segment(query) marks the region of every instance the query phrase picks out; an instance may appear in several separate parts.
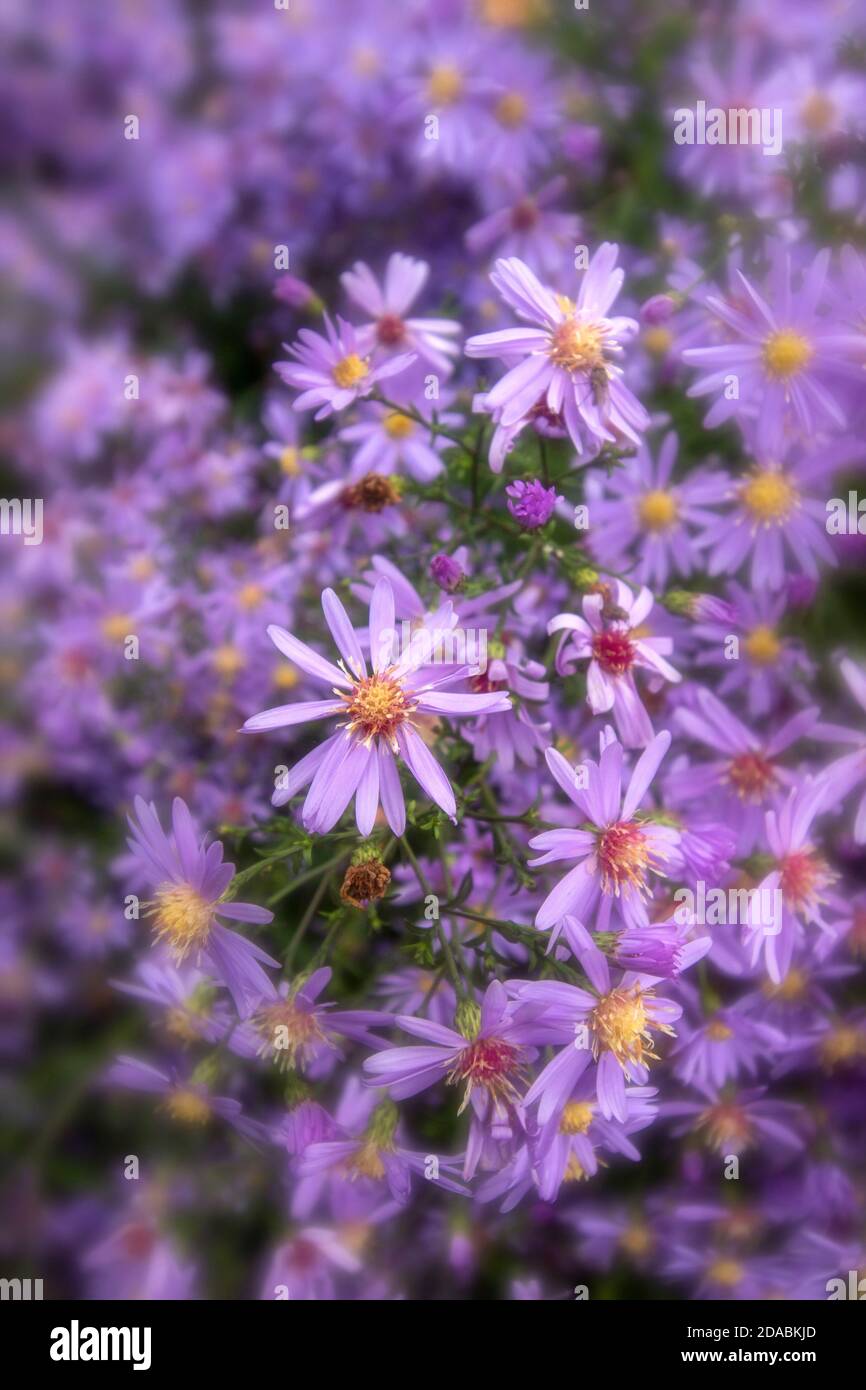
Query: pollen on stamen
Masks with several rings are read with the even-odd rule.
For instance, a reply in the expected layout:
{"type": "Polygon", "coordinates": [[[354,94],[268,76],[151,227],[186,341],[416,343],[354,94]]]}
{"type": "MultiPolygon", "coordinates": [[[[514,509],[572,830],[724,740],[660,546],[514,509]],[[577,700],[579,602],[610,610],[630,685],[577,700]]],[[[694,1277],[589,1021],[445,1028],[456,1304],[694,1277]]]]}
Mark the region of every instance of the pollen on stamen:
{"type": "Polygon", "coordinates": [[[213,921],[213,905],[205,900],[189,885],[166,884],[156,891],[153,903],[146,909],[154,921],[156,939],[165,940],[176,962],[181,963],[190,953],[201,949],[207,941],[213,921]]]}
{"type": "Polygon", "coordinates": [[[592,641],[592,655],[604,672],[616,676],[624,675],[634,664],[636,653],[635,645],[625,633],[615,630],[607,630],[594,634],[592,641]]]}
{"type": "Polygon", "coordinates": [[[414,703],[396,680],[386,674],[375,674],[354,682],[353,693],[337,692],[346,703],[349,720],[347,727],[350,732],[359,734],[364,742],[368,742],[375,737],[384,736],[391,746],[395,745],[397,731],[410,717],[415,707],[414,703]]]}
{"type": "Polygon", "coordinates": [[[775,769],[770,760],[757,753],[749,752],[737,756],[730,764],[725,775],[725,780],[730,782],[740,799],[755,803],[759,803],[766,799],[768,793],[775,787],[777,780],[775,769]]]}
{"type": "Polygon", "coordinates": [[[336,362],[332,369],[332,375],[336,385],[343,389],[349,389],[367,376],[369,371],[367,363],[357,354],[350,354],[336,362]]]}
{"type": "Polygon", "coordinates": [[[603,1050],[611,1052],[623,1068],[633,1065],[643,1065],[648,1060],[657,1060],[657,1055],[652,1049],[654,1031],[675,1035],[670,1027],[651,1018],[646,1008],[646,1001],[653,999],[652,991],[643,989],[639,984],[614,990],[600,999],[590,1015],[590,1025],[593,1031],[593,1055],[597,1058],[603,1050]]]}
{"type": "Polygon", "coordinates": [[[548,355],[555,364],[570,372],[588,372],[604,364],[604,348],[605,334],[601,326],[591,322],[583,323],[574,316],[570,316],[552,330],[548,355]]]}
{"type": "Polygon", "coordinates": [[[489,1037],[476,1039],[459,1053],[447,1078],[449,1084],[466,1084],[466,1091],[459,1110],[461,1114],[468,1104],[474,1086],[483,1086],[495,1103],[514,1102],[519,1099],[517,1084],[522,1078],[521,1055],[520,1049],[500,1038],[489,1037]]]}
{"type": "Polygon", "coordinates": [[[652,861],[657,859],[645,834],[638,824],[632,821],[620,821],[609,826],[598,833],[596,853],[603,891],[619,896],[624,889],[631,889],[643,894],[649,891],[647,876],[649,872],[661,873],[660,866],[652,861]]]}
{"type": "Polygon", "coordinates": [[[799,500],[796,488],[780,472],[773,470],[761,470],[753,473],[740,490],[740,498],[756,523],[768,526],[785,522],[797,506],[799,500]]]}

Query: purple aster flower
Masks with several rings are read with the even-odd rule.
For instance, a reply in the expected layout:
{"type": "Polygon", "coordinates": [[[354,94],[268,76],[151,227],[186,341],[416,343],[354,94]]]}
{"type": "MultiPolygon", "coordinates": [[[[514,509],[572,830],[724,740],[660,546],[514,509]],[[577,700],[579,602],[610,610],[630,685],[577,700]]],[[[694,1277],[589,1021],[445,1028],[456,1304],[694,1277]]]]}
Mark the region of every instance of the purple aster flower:
{"type": "Polygon", "coordinates": [[[333,1004],[320,1002],[318,997],[331,981],[332,970],[323,966],[293,983],[282,981],[275,996],[267,999],[246,1023],[235,1029],[233,1041],[239,1051],[268,1058],[281,1069],[298,1069],[318,1077],[328,1072],[341,1053],[339,1039],[348,1039],[372,1048],[385,1046],[369,1029],[390,1026],[392,1020],[388,1014],[367,1010],[335,1010],[333,1004]]]}
{"type": "Polygon", "coordinates": [[[796,783],[795,774],[782,763],[781,754],[816,726],[818,711],[815,706],[796,713],[769,736],[761,737],[735,716],[726,706],[706,689],[696,689],[691,706],[678,708],[674,717],[679,730],[711,752],[711,761],[692,765],[684,758],[677,760],[665,781],[665,800],[676,806],[712,798],[720,820],[736,829],[738,853],[749,854],[762,842],[766,811],[778,804],[782,792],[796,783]]]}
{"type": "Polygon", "coordinates": [[[235,1099],[213,1095],[207,1086],[193,1073],[189,1078],[177,1073],[168,1074],[142,1060],[129,1056],[120,1056],[107,1072],[105,1079],[108,1084],[164,1097],[164,1109],[172,1119],[184,1125],[204,1126],[215,1116],[225,1120],[247,1138],[260,1142],[265,1136],[263,1126],[243,1115],[241,1104],[235,1099]]]}
{"type": "Polygon", "coordinates": [[[827,519],[825,494],[826,460],[822,450],[810,457],[788,458],[786,450],[782,458],[757,459],[745,475],[730,482],[724,500],[728,507],[708,523],[698,539],[700,547],[710,552],[705,562],[710,575],[735,574],[750,558],[750,579],[753,588],[781,589],[787,581],[786,560],[813,580],[819,577],[819,561],[833,567],[837,562],[826,532],[827,519]]]}
{"type": "Polygon", "coordinates": [[[397,353],[411,353],[423,359],[444,379],[453,371],[453,359],[458,353],[458,345],[454,340],[460,333],[460,325],[450,318],[408,318],[407,313],[427,282],[430,268],[428,264],[396,252],[389,258],[381,287],[366,263],[359,262],[341,276],[341,281],[350,299],[370,315],[374,321],[357,329],[358,341],[367,353],[376,349],[390,357],[397,353]]]}
{"type": "Polygon", "coordinates": [[[546,1126],[562,1112],[574,1088],[592,1062],[595,1069],[594,1094],[605,1119],[627,1120],[627,1082],[645,1086],[649,1076],[648,1062],[658,1059],[654,1050],[655,1032],[674,1036],[672,1025],[683,1013],[679,1005],[655,994],[656,979],[624,972],[615,982],[606,967],[602,987],[595,993],[559,981],[515,981],[508,985],[519,1003],[545,1006],[544,1020],[548,1031],[559,1030],[563,1047],[543,1069],[523,1098],[525,1108],[538,1104],[538,1124],[546,1126]]]}
{"type": "Polygon", "coordinates": [[[677,683],[682,678],[665,658],[674,649],[671,637],[639,637],[635,630],[643,627],[655,603],[650,590],[644,586],[636,596],[623,581],[617,580],[601,586],[602,591],[585,595],[582,602],[583,616],[567,613],[557,614],[548,624],[548,633],[562,633],[557,650],[556,670],[562,676],[569,675],[575,662],[590,659],[587,674],[587,701],[595,715],[611,711],[621,740],[626,747],[644,747],[653,737],[652,725],[637,691],[634,674],[636,668],[648,669],[660,684],[662,680],[677,683]]]}
{"type": "Polygon", "coordinates": [[[822,918],[823,907],[827,901],[827,890],[837,877],[816,845],[810,832],[813,821],[827,807],[828,783],[826,778],[809,778],[792,790],[779,810],[769,810],[766,815],[766,834],[776,865],[759,886],[758,893],[763,896],[781,890],[782,902],[781,924],[770,930],[758,923],[745,929],[745,943],[750,948],[753,965],[763,955],[770,979],[779,984],[789,970],[802,924],[813,924],[825,931],[829,930],[822,918]]]}
{"type": "Polygon", "coordinates": [[[495,416],[500,428],[515,432],[525,425],[538,407],[562,422],[581,458],[593,457],[605,443],[640,442],[640,433],[648,428],[650,418],[623,381],[622,368],[613,360],[622,353],[622,344],[638,331],[636,320],[606,316],[625,278],[622,269],[616,269],[618,246],[605,242],[595,253],[583,277],[576,303],[544,287],[524,263],[516,258],[497,261],[490,280],[522,320],[539,327],[516,327],[474,337],[465,344],[466,355],[474,358],[501,357],[510,368],[484,399],[484,409],[495,416]]]}
{"type": "MultiPolygon", "coordinates": [[[[844,737],[861,745],[856,752],[844,756],[827,769],[827,778],[837,796],[843,797],[866,778],[866,737],[861,733],[843,731],[844,737]]],[[[862,710],[866,713],[866,670],[848,658],[843,658],[839,667],[841,673],[851,694],[862,710]]],[[[865,788],[856,810],[853,831],[855,841],[859,844],[866,843],[866,790],[865,788]]]]}
{"type": "Polygon", "coordinates": [[[586,495],[592,525],[588,536],[593,555],[601,564],[615,571],[627,570],[640,583],[662,588],[668,581],[671,570],[685,577],[703,566],[694,536],[699,527],[711,524],[716,516],[706,508],[723,500],[730,490],[729,480],[722,474],[705,469],[692,469],[681,481],[671,482],[679,443],[673,430],[664,436],[656,461],[643,442],[632,459],[627,459],[607,477],[597,474],[587,480],[586,495]]]}
{"type": "Polygon", "coordinates": [[[297,346],[285,345],[296,362],[276,362],[275,369],[286,384],[302,392],[294,402],[294,409],[300,411],[314,409],[317,421],[342,410],[369,393],[378,382],[402,372],[415,361],[415,353],[400,354],[374,366],[354,327],[338,316],[336,329],[327,314],[325,318],[326,336],[305,328],[300,331],[297,346]]]}
{"type": "MultiPolygon", "coordinates": [[[[589,828],[546,830],[529,841],[532,848],[544,853],[530,863],[533,867],[563,860],[579,861],[547,896],[535,916],[538,929],[554,928],[551,946],[563,932],[569,940],[569,919],[576,919],[581,926],[592,919],[598,931],[607,930],[615,900],[627,926],[640,927],[648,924],[646,901],[651,891],[649,875],[665,875],[667,866],[680,867],[680,831],[638,815],[638,810],[671,741],[667,730],[658,734],[640,756],[634,768],[624,798],[622,789],[623,749],[610,730],[602,739],[602,749],[598,763],[588,760],[575,769],[552,747],[545,754],[550,772],[589,828]]],[[[581,949],[584,941],[575,939],[574,948],[581,949]]]]}
{"type": "Polygon", "coordinates": [[[757,419],[757,437],[760,451],[775,447],[786,426],[794,423],[807,439],[822,427],[843,428],[845,414],[825,384],[828,373],[837,372],[864,350],[863,335],[845,331],[844,325],[823,315],[821,309],[830,258],[829,250],[820,251],[804,274],[799,290],[792,287],[791,252],[780,243],[770,247],[770,272],[765,298],[739,270],[735,271],[740,290],[736,303],[732,297],[706,296],[706,308],[727,328],[730,340],[716,347],[688,347],[682,357],[705,372],[687,394],[717,397],[704,422],[712,428],[737,415],[757,419]],[[736,394],[725,389],[732,374],[739,384],[736,394]]]}
{"type": "Polygon", "coordinates": [[[460,1114],[471,1104],[476,1117],[483,1120],[518,1102],[526,1064],[536,1053],[525,1047],[528,1027],[521,1022],[501,983],[495,980],[488,986],[481,1004],[463,1009],[462,1032],[424,1018],[401,1015],[395,1021],[401,1029],[424,1040],[425,1046],[398,1047],[382,1051],[365,1061],[364,1070],[371,1085],[385,1086],[397,1101],[412,1096],[443,1080],[464,1088],[460,1114]]]}
{"type": "Polygon", "coordinates": [[[555,210],[552,206],[565,194],[567,183],[561,176],[548,181],[533,195],[528,194],[516,180],[510,179],[511,200],[471,227],[466,234],[466,246],[474,254],[489,253],[494,246],[502,259],[515,258],[535,268],[542,275],[555,275],[576,243],[580,230],[580,219],[574,214],[555,210]]]}
{"type": "Polygon", "coordinates": [[[814,666],[807,657],[803,645],[784,635],[781,630],[787,607],[786,595],[763,591],[754,595],[732,582],[726,590],[731,601],[728,612],[718,621],[697,624],[693,634],[702,645],[696,657],[696,666],[718,668],[715,684],[719,695],[726,697],[739,690],[745,694],[749,716],[754,719],[765,716],[788,692],[805,699],[804,681],[814,674],[814,666]],[[738,660],[726,659],[727,640],[731,635],[739,638],[738,660]]]}
{"type": "Polygon", "coordinates": [[[405,806],[396,760],[401,757],[429,797],[450,817],[455,817],[456,803],[449,781],[412,722],[415,713],[462,717],[509,710],[511,706],[505,693],[467,694],[445,691],[441,688],[470,675],[468,666],[446,668],[444,676],[428,664],[433,654],[433,636],[424,630],[401,657],[394,658],[395,602],[391,582],[383,577],[376,583],[370,603],[369,632],[372,671],[370,675],[359,640],[337,595],[329,588],[322,593],[323,614],[342,658],[337,667],[280,627],[270,626],[267,633],[279,651],[314,679],[331,687],[332,698],[274,707],[245,721],[246,731],[273,730],[335,715],[347,716],[339,731],[296,764],[284,786],[273,795],[274,804],[283,805],[310,783],[301,816],[306,829],[324,834],[335,825],[356,792],[356,820],[361,834],[371,833],[380,800],[390,827],[398,836],[405,830],[405,806]]]}
{"type": "Polygon", "coordinates": [[[185,801],[177,797],[172,804],[172,835],[164,833],[154,805],[135,797],[136,819],[128,818],[132,836],[127,842],[136,860],[155,887],[154,900],[147,906],[157,940],[165,941],[178,965],[190,957],[229,989],[241,1018],[250,1015],[263,997],[273,997],[274,988],[261,965],[277,968],[279,964],[262,950],[222,924],[220,918],[261,925],[273,920],[272,912],[249,903],[234,901],[228,897],[235,866],[223,862],[223,845],[200,837],[185,801]]]}
{"type": "Polygon", "coordinates": [[[516,481],[505,488],[509,498],[508,509],[524,530],[532,531],[540,528],[547,524],[558,502],[562,500],[557,494],[555,487],[545,487],[543,483],[537,479],[523,481],[516,481]]]}

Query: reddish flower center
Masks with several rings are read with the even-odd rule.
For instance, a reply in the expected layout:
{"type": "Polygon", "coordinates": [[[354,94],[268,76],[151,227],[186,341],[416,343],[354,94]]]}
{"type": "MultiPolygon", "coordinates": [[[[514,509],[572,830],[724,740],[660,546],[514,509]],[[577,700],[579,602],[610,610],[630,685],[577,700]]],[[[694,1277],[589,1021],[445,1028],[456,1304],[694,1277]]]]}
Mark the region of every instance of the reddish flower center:
{"type": "Polygon", "coordinates": [[[387,476],[372,472],[365,475],[356,483],[345,488],[340,499],[343,506],[346,510],[358,509],[368,513],[377,514],[383,511],[387,506],[396,505],[401,499],[397,485],[387,476]]]}
{"type": "Polygon", "coordinates": [[[728,769],[727,777],[742,800],[758,802],[764,800],[768,792],[775,785],[776,777],[773,765],[768,759],[756,753],[749,752],[737,756],[731,763],[728,769]]]}
{"type": "Polygon", "coordinates": [[[653,853],[645,835],[636,823],[622,820],[611,825],[598,834],[596,853],[604,891],[618,896],[623,888],[629,886],[641,893],[647,890],[646,875],[655,868],[652,863],[653,853]]]}
{"type": "Polygon", "coordinates": [[[341,693],[341,698],[347,702],[347,712],[349,716],[349,731],[358,733],[365,742],[379,736],[386,737],[393,748],[395,744],[397,729],[408,719],[414,709],[414,705],[401,686],[390,676],[375,673],[356,682],[351,696],[341,693]]]}
{"type": "Polygon", "coordinates": [[[631,668],[635,659],[635,647],[627,634],[616,630],[607,630],[594,635],[592,642],[593,657],[605,672],[620,677],[631,668]]]}
{"type": "Polygon", "coordinates": [[[457,1056],[447,1079],[450,1084],[466,1083],[466,1091],[460,1110],[466,1109],[474,1085],[483,1086],[495,1101],[516,1100],[519,1096],[514,1084],[521,1076],[520,1049],[500,1038],[487,1037],[477,1039],[466,1046],[457,1056]]]}
{"type": "Polygon", "coordinates": [[[399,316],[392,314],[384,314],[377,320],[376,331],[378,342],[384,346],[396,346],[404,340],[406,335],[406,330],[404,322],[399,316]]]}
{"type": "Polygon", "coordinates": [[[537,224],[539,217],[538,210],[535,203],[530,199],[523,199],[513,207],[511,215],[512,228],[517,231],[529,231],[537,224]]]}
{"type": "Polygon", "coordinates": [[[804,908],[814,906],[818,898],[819,890],[826,884],[828,877],[824,862],[813,850],[803,849],[787,855],[780,863],[780,883],[785,902],[794,908],[804,908]]]}
{"type": "Polygon", "coordinates": [[[733,1103],[720,1102],[704,1111],[698,1118],[697,1127],[705,1131],[707,1142],[715,1149],[724,1152],[735,1146],[739,1151],[750,1142],[752,1130],[749,1118],[742,1108],[733,1103]]]}

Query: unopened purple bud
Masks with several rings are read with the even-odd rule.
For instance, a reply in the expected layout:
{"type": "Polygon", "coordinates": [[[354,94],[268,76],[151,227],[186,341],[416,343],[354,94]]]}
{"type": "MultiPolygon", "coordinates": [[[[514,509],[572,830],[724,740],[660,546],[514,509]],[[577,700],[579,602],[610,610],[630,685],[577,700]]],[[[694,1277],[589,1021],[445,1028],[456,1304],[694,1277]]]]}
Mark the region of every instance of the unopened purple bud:
{"type": "Polygon", "coordinates": [[[676,311],[677,306],[673,298],[666,294],[657,294],[646,300],[640,308],[640,318],[645,324],[653,326],[664,324],[671,318],[676,311]]]}
{"type": "Polygon", "coordinates": [[[430,575],[439,588],[448,593],[454,593],[460,585],[464,577],[463,571],[458,563],[451,557],[443,553],[439,553],[433,557],[430,563],[430,575]]]}
{"type": "Polygon", "coordinates": [[[277,280],[274,290],[274,297],[294,308],[305,309],[319,302],[314,290],[306,283],[291,275],[285,274],[277,280]]]}
{"type": "Polygon", "coordinates": [[[529,481],[517,481],[505,488],[509,498],[508,509],[524,530],[535,530],[541,528],[548,522],[559,499],[554,487],[546,487],[537,478],[529,481]]]}

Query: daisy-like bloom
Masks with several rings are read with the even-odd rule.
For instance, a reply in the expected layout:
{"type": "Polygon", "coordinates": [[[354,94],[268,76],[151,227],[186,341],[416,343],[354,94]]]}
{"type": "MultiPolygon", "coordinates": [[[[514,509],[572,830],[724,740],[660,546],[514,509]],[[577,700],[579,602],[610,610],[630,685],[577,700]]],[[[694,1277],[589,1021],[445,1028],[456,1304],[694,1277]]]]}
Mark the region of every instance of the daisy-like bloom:
{"type": "Polygon", "coordinates": [[[408,312],[427,282],[430,268],[427,263],[395,252],[389,258],[381,286],[366,263],[359,262],[341,276],[341,282],[351,301],[370,315],[373,321],[358,328],[358,341],[368,353],[377,349],[389,358],[398,353],[413,353],[427,362],[441,378],[450,376],[459,349],[455,340],[460,334],[460,325],[452,319],[407,317],[408,312]]]}
{"type": "Polygon", "coordinates": [[[679,1117],[692,1121],[691,1125],[677,1126],[675,1132],[695,1132],[712,1151],[721,1154],[739,1154],[760,1144],[793,1152],[803,1148],[803,1141],[795,1126],[801,1121],[802,1107],[783,1101],[765,1100],[766,1088],[756,1088],[738,1092],[725,1088],[696,1084],[695,1088],[703,1095],[697,1101],[665,1102],[661,1108],[663,1116],[679,1117]]]}
{"type": "MultiPolygon", "coordinates": [[[[543,931],[554,927],[551,947],[563,932],[571,942],[570,918],[584,926],[591,920],[597,931],[607,931],[615,903],[626,925],[636,927],[648,924],[647,899],[651,893],[651,875],[664,876],[669,868],[681,868],[680,831],[639,814],[639,808],[671,741],[667,730],[657,734],[635,764],[625,795],[622,790],[623,748],[608,728],[603,736],[598,764],[588,759],[575,770],[554,747],[544,754],[551,774],[580,814],[587,828],[546,830],[529,841],[531,847],[544,852],[529,864],[536,866],[569,859],[579,861],[545,898],[536,916],[536,926],[543,931]]],[[[574,938],[573,950],[582,949],[583,940],[574,938]]]]}
{"type": "Polygon", "coordinates": [[[643,442],[634,457],[626,460],[608,477],[595,475],[587,479],[586,495],[592,524],[588,537],[592,552],[599,563],[614,570],[629,570],[638,582],[660,589],[666,585],[672,570],[683,577],[702,567],[694,535],[700,526],[710,524],[716,517],[708,508],[724,499],[730,490],[729,480],[722,474],[703,469],[692,470],[678,482],[671,481],[679,444],[673,430],[664,436],[656,460],[643,442]]]}
{"type": "Polygon", "coordinates": [[[465,345],[466,355],[475,358],[499,357],[510,367],[506,374],[483,398],[483,407],[512,438],[539,410],[562,422],[581,459],[591,458],[606,444],[637,443],[650,418],[623,381],[623,370],[614,360],[622,354],[622,345],[639,330],[635,319],[608,316],[608,311],[621,287],[625,273],[616,267],[618,246],[605,242],[595,253],[583,277],[576,303],[544,286],[519,258],[497,260],[491,279],[496,289],[522,320],[538,327],[518,327],[472,337],[465,345]]]}
{"type": "Polygon", "coordinates": [[[626,747],[645,747],[653,737],[652,725],[636,688],[634,673],[637,668],[648,670],[659,681],[680,682],[681,676],[665,658],[674,649],[671,637],[648,637],[639,633],[655,604],[649,588],[643,587],[636,596],[623,581],[616,580],[600,586],[601,592],[587,594],[582,600],[583,616],[569,613],[557,614],[548,624],[548,634],[562,633],[556,654],[556,668],[559,675],[568,676],[577,661],[589,659],[587,675],[587,701],[595,715],[611,711],[621,740],[626,747]]]}
{"type": "Polygon", "coordinates": [[[320,1073],[339,1057],[339,1041],[344,1038],[375,1048],[384,1045],[369,1030],[374,1027],[390,1027],[391,1019],[388,1014],[365,1010],[335,1010],[332,1004],[319,1002],[319,996],[330,982],[332,971],[327,967],[323,967],[292,983],[282,982],[275,996],[264,1001],[247,1023],[235,1031],[233,1041],[237,1050],[269,1059],[282,1070],[290,1069],[320,1073]]]}
{"type": "Polygon", "coordinates": [[[679,1005],[656,994],[657,979],[628,972],[611,976],[606,963],[600,989],[593,992],[558,981],[513,982],[508,986],[519,1004],[543,1006],[545,1026],[552,1032],[559,1028],[563,1047],[543,1069],[525,1095],[523,1105],[529,1107],[538,1104],[537,1121],[543,1128],[562,1112],[575,1087],[591,1063],[595,1063],[595,1095],[604,1118],[625,1121],[628,1115],[626,1082],[645,1087],[649,1076],[648,1063],[657,1059],[655,1034],[675,1035],[672,1025],[683,1013],[679,1005]]]}
{"type": "Polygon", "coordinates": [[[665,781],[665,803],[676,807],[696,801],[703,806],[710,797],[719,821],[736,829],[738,854],[750,854],[762,840],[766,811],[776,806],[782,793],[795,784],[795,775],[782,763],[782,754],[817,725],[818,707],[806,708],[785,721],[770,737],[760,738],[707,689],[696,689],[691,707],[680,706],[673,717],[680,731],[710,751],[711,761],[691,765],[684,759],[677,760],[665,781]]]}
{"type": "Polygon", "coordinates": [[[155,806],[135,797],[135,819],[129,818],[132,835],[127,844],[155,890],[152,901],[146,907],[157,941],[164,942],[178,966],[189,959],[227,987],[242,1018],[250,1015],[264,997],[274,997],[274,988],[261,966],[278,967],[278,962],[247,940],[221,923],[220,918],[260,925],[271,922],[274,914],[253,904],[231,900],[228,896],[235,865],[223,863],[223,846],[219,841],[209,842],[200,836],[184,800],[175,797],[172,808],[172,833],[168,836],[162,829],[155,806]]]}
{"type": "Polygon", "coordinates": [[[807,656],[802,644],[783,634],[782,624],[786,616],[788,601],[785,593],[759,592],[753,595],[738,584],[730,583],[726,591],[731,601],[730,610],[718,621],[697,624],[692,632],[702,646],[696,657],[696,666],[700,668],[717,668],[713,678],[719,695],[727,697],[740,690],[745,694],[749,716],[754,719],[765,717],[779,702],[783,694],[803,695],[805,679],[814,675],[814,666],[807,656]],[[726,659],[726,638],[735,634],[739,640],[739,660],[726,659]]]}
{"type": "Polygon", "coordinates": [[[271,625],[267,633],[280,652],[312,678],[331,687],[330,698],[279,706],[247,719],[245,731],[272,730],[333,716],[344,716],[339,730],[297,764],[271,799],[280,806],[310,784],[301,815],[306,830],[325,834],[335,825],[356,793],[355,813],[359,832],[366,836],[372,831],[380,800],[389,826],[397,836],[405,830],[405,805],[396,761],[401,758],[426,793],[452,819],[457,811],[454,794],[446,776],[419,733],[413,717],[425,715],[463,717],[508,711],[512,706],[505,692],[467,693],[443,692],[442,687],[470,676],[469,666],[436,667],[429,665],[434,641],[413,640],[408,651],[394,658],[395,602],[391,582],[383,576],[373,590],[369,613],[370,672],[357,635],[338,596],[328,588],[321,594],[324,616],[341,656],[340,665],[331,663],[282,628],[271,625]]]}
{"type": "Polygon", "coordinates": [[[808,778],[799,786],[792,789],[780,810],[769,810],[766,816],[766,836],[776,863],[772,871],[765,877],[752,901],[757,905],[762,895],[781,890],[782,900],[781,924],[771,930],[757,922],[744,931],[744,941],[750,950],[753,966],[763,956],[770,979],[777,984],[783,981],[790,967],[795,947],[803,924],[817,925],[822,931],[831,931],[821,916],[828,901],[827,890],[837,877],[813,842],[810,832],[813,820],[827,807],[830,785],[826,777],[808,778]]]}
{"type": "Polygon", "coordinates": [[[396,1024],[408,1033],[424,1040],[425,1046],[392,1047],[366,1060],[363,1068],[371,1085],[386,1086],[393,1099],[400,1100],[413,1096],[442,1080],[463,1090],[459,1114],[471,1105],[475,1116],[482,1121],[501,1113],[518,1102],[525,1079],[525,1066],[536,1054],[525,1045],[534,1026],[522,1024],[500,981],[491,982],[481,1003],[458,1007],[458,1031],[427,1019],[403,1015],[396,1017],[396,1024]]]}
{"type": "MultiPolygon", "coordinates": [[[[399,1111],[388,1097],[380,1099],[353,1076],[348,1082],[336,1114],[336,1132],[307,1145],[294,1168],[298,1181],[292,1204],[293,1215],[302,1219],[312,1212],[330,1185],[338,1198],[345,1195],[346,1184],[354,1186],[362,1204],[367,1200],[376,1201],[387,1195],[404,1206],[410,1199],[413,1175],[424,1176],[425,1154],[407,1149],[399,1130],[399,1111]]],[[[453,1160],[442,1157],[437,1181],[445,1190],[465,1194],[467,1189],[446,1175],[455,1165],[453,1160]]]]}
{"type": "MultiPolygon", "coordinates": [[[[371,402],[360,408],[364,414],[354,423],[340,431],[339,437],[356,447],[351,459],[353,471],[363,472],[373,470],[378,474],[406,473],[421,484],[430,482],[442,472],[443,465],[440,454],[449,445],[444,436],[431,433],[424,425],[410,415],[377,402],[371,402]]],[[[461,416],[451,412],[439,413],[438,420],[446,427],[461,424],[461,416]]],[[[431,415],[434,403],[422,400],[414,410],[427,416],[431,415]]]]}
{"type": "Polygon", "coordinates": [[[788,577],[786,561],[811,579],[819,579],[819,562],[832,566],[838,563],[826,532],[826,458],[817,450],[810,459],[762,455],[752,463],[745,474],[729,482],[724,501],[728,504],[722,513],[715,515],[698,538],[698,544],[709,551],[705,564],[710,575],[735,573],[748,562],[752,588],[780,590],[788,577]]]}
{"type": "Polygon", "coordinates": [[[370,354],[371,350],[352,325],[338,316],[336,325],[325,315],[326,336],[306,328],[300,330],[296,345],[284,345],[296,361],[275,363],[275,369],[285,383],[301,392],[292,405],[296,411],[315,410],[315,419],[320,420],[345,409],[359,399],[368,395],[379,382],[403,371],[415,361],[415,353],[402,353],[373,365],[370,354]]]}
{"type": "Polygon", "coordinates": [[[123,1055],[118,1057],[106,1074],[106,1083],[128,1089],[163,1096],[162,1109],[176,1122],[182,1125],[200,1128],[206,1125],[215,1117],[226,1121],[247,1138],[258,1141],[265,1137],[264,1127],[258,1122],[245,1117],[240,1102],[232,1098],[214,1095],[195,1071],[187,1077],[175,1072],[168,1074],[142,1060],[123,1055]]]}
{"type": "Polygon", "coordinates": [[[822,314],[822,303],[830,258],[829,249],[819,252],[803,275],[799,289],[793,289],[790,251],[780,243],[770,246],[770,270],[764,296],[738,269],[735,274],[740,291],[736,298],[711,295],[704,300],[707,309],[728,331],[730,340],[717,346],[686,348],[683,359],[704,373],[688,392],[692,397],[712,396],[716,398],[704,421],[711,428],[737,415],[757,420],[757,436],[761,451],[778,441],[786,427],[794,423],[803,437],[810,438],[822,427],[841,429],[845,423],[844,412],[825,384],[828,373],[838,373],[863,350],[863,336],[846,331],[842,324],[822,314]],[[738,391],[727,390],[733,375],[737,379],[738,391]]]}

